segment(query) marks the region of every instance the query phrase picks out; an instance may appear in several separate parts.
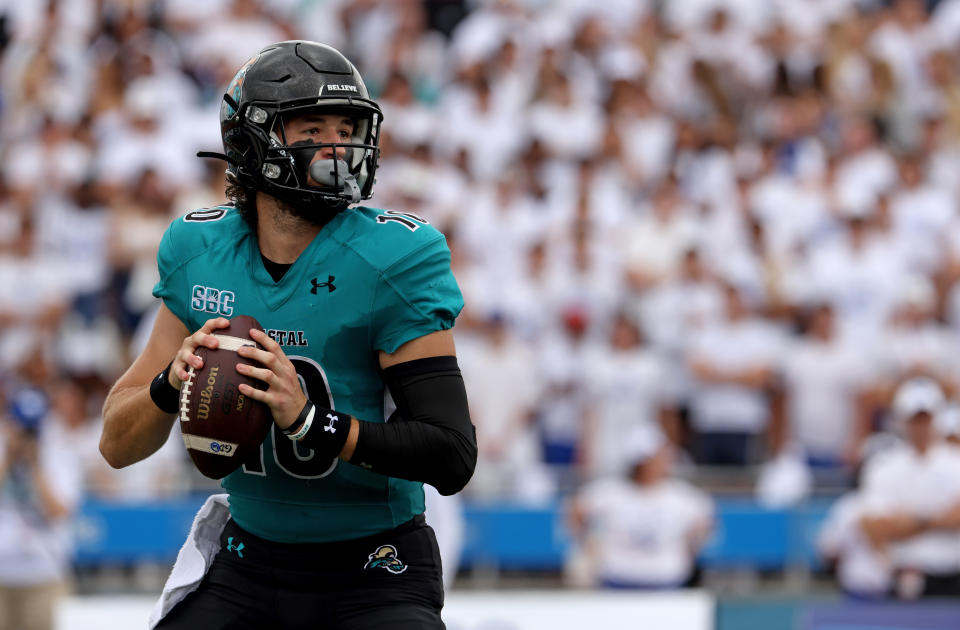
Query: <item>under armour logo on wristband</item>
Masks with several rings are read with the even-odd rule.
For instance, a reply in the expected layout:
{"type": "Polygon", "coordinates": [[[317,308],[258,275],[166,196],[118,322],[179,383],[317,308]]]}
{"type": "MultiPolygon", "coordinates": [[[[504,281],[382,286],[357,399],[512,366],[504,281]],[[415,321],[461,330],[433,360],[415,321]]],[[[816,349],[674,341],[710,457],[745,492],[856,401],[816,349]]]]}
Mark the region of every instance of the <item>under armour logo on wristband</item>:
{"type": "Polygon", "coordinates": [[[335,433],[336,429],[333,425],[338,419],[337,415],[331,414],[326,414],[326,417],[330,420],[329,424],[323,427],[325,432],[335,433]]]}

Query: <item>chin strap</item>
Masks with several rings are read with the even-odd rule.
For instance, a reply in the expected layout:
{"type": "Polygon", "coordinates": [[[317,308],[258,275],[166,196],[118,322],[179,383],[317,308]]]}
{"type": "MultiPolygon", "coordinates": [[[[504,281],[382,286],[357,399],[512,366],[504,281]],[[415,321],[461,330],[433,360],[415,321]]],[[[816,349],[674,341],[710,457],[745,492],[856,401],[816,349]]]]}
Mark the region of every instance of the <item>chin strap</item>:
{"type": "Polygon", "coordinates": [[[232,166],[238,167],[240,166],[237,162],[226,155],[221,153],[205,151],[200,151],[195,155],[200,158],[209,158],[218,159],[226,162],[232,166]]]}

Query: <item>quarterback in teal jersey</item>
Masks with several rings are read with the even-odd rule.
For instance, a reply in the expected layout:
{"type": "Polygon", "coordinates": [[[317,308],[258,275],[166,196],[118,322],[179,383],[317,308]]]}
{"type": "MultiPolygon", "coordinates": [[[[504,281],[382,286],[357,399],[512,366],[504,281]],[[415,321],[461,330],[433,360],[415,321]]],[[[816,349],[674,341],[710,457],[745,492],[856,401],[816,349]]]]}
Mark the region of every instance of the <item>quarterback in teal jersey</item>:
{"type": "Polygon", "coordinates": [[[261,348],[242,347],[237,371],[266,383],[265,391],[241,385],[241,393],[269,405],[275,424],[255,456],[222,480],[225,495],[212,496],[200,513],[151,619],[151,628],[443,628],[441,568],[435,538],[424,520],[423,482],[446,494],[458,493],[470,479],[478,453],[451,331],[462,304],[444,236],[416,215],[355,205],[372,194],[382,116],[352,64],[335,49],[313,42],[291,40],[263,48],[241,68],[224,94],[220,119],[228,177],[228,205],[189,212],[172,223],[159,246],[159,280],[153,292],[163,303],[146,348],[113,387],[105,403],[101,452],[110,464],[120,468],[148,457],[166,441],[176,416],[179,389],[189,369],[203,366],[196,348],[217,346],[216,332],[234,315],[252,315],[267,331],[250,331],[261,348]]]}

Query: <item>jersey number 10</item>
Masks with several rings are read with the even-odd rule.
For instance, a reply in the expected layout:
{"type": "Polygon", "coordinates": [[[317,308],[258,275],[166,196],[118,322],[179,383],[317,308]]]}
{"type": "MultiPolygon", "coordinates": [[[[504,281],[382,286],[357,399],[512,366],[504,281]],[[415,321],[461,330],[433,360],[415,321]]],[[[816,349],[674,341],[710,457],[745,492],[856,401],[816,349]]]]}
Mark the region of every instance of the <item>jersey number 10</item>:
{"type": "MultiPolygon", "coordinates": [[[[333,471],[339,458],[321,458],[314,451],[305,449],[298,443],[291,440],[274,424],[270,441],[264,441],[259,452],[244,463],[242,469],[245,473],[262,476],[266,475],[264,464],[265,447],[272,442],[274,459],[281,470],[293,477],[303,479],[313,479],[327,476],[333,471]]],[[[305,357],[289,356],[295,368],[305,393],[314,404],[323,407],[333,408],[329,386],[324,371],[317,363],[305,357]]]]}

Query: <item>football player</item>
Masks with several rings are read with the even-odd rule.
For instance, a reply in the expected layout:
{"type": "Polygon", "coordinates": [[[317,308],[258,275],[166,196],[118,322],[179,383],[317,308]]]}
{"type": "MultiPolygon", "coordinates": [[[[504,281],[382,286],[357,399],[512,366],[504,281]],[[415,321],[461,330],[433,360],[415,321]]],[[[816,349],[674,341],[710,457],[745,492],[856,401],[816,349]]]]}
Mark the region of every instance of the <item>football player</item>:
{"type": "Polygon", "coordinates": [[[443,628],[441,567],[434,532],[425,524],[423,482],[448,495],[461,491],[473,473],[478,452],[451,330],[462,305],[444,236],[416,215],[353,205],[372,195],[382,115],[355,67],[336,49],[310,41],[285,41],[262,49],[239,70],[223,96],[220,117],[224,154],[227,164],[229,205],[189,212],[171,224],[158,249],[159,280],[153,292],[163,302],[147,346],[113,387],[105,403],[101,452],[111,465],[121,468],[150,456],[166,441],[178,410],[178,391],[190,368],[202,367],[196,348],[218,346],[214,333],[234,315],[252,315],[268,332],[250,331],[262,349],[248,347],[238,351],[245,361],[237,371],[265,382],[265,392],[243,385],[240,393],[268,405],[276,423],[258,453],[221,481],[226,495],[213,495],[201,509],[150,621],[160,628],[443,628]]]}

